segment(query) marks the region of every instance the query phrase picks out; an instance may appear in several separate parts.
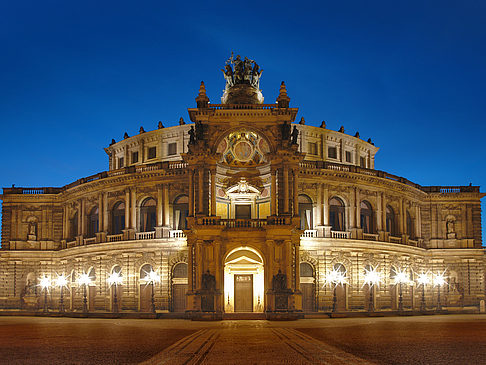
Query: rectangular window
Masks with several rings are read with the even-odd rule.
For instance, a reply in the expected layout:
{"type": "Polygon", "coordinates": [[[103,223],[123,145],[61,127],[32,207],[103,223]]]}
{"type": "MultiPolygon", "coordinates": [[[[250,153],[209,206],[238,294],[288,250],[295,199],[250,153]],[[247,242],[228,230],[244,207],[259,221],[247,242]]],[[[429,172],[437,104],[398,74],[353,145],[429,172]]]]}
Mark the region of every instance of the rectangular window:
{"type": "Polygon", "coordinates": [[[346,151],[345,153],[346,157],[346,162],[352,163],[352,155],[350,151],[346,151]]]}
{"type": "Polygon", "coordinates": [[[312,155],[317,155],[317,144],[315,143],[309,142],[308,145],[308,153],[312,155]]]}
{"type": "Polygon", "coordinates": [[[360,167],[365,168],[366,168],[366,161],[365,157],[360,157],[360,167]]]}
{"type": "Polygon", "coordinates": [[[118,160],[118,168],[123,168],[124,166],[124,159],[123,157],[119,157],[118,160]]]}
{"type": "Polygon", "coordinates": [[[171,155],[176,155],[177,153],[177,143],[169,143],[168,146],[168,153],[169,157],[171,155]]]}
{"type": "Polygon", "coordinates": [[[148,150],[148,154],[147,158],[149,159],[153,159],[156,158],[156,147],[149,147],[148,150]]]}
{"type": "Polygon", "coordinates": [[[328,157],[330,158],[332,158],[336,159],[337,157],[337,148],[335,147],[329,147],[328,150],[328,157]]]}
{"type": "Polygon", "coordinates": [[[136,152],[132,152],[132,164],[135,163],[139,162],[138,161],[138,151],[134,151],[136,152]]]}

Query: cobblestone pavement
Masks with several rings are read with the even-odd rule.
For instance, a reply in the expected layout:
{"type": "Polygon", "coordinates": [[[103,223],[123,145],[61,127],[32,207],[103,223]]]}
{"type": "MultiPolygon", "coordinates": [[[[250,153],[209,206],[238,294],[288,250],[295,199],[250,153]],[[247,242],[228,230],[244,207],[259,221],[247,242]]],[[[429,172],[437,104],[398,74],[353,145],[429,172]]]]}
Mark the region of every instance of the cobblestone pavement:
{"type": "Polygon", "coordinates": [[[486,356],[486,315],[446,315],[432,316],[370,318],[311,319],[288,322],[271,322],[263,320],[249,320],[213,322],[198,322],[183,320],[88,319],[72,318],[22,317],[0,317],[0,364],[134,364],[141,363],[145,365],[170,364],[369,364],[484,364],[486,356]]]}
{"type": "Polygon", "coordinates": [[[371,364],[369,362],[326,344],[292,328],[269,327],[262,323],[258,325],[247,325],[243,322],[230,322],[222,328],[214,329],[203,329],[179,341],[143,364],[144,365],[175,364],[280,364],[371,364]]]}

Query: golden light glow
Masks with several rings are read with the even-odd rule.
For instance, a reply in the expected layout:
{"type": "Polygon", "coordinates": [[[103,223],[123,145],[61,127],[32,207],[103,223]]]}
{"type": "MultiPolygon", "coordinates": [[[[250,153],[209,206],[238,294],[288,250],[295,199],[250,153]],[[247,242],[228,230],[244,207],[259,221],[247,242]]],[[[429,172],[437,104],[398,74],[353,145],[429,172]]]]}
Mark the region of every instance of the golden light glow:
{"type": "Polygon", "coordinates": [[[41,278],[40,279],[39,284],[42,289],[44,290],[48,290],[48,289],[51,285],[51,279],[49,277],[45,276],[41,278]]]}
{"type": "Polygon", "coordinates": [[[398,270],[394,278],[394,283],[397,284],[406,284],[410,282],[409,278],[405,269],[401,270],[398,270]]]}
{"type": "Polygon", "coordinates": [[[381,281],[381,274],[378,270],[377,272],[377,267],[373,268],[371,265],[369,269],[365,268],[364,283],[364,285],[367,285],[371,287],[375,285],[379,285],[381,281]]]}
{"type": "Polygon", "coordinates": [[[56,280],[55,283],[56,283],[55,285],[61,288],[67,286],[68,282],[67,277],[64,275],[58,275],[56,280]]]}
{"type": "Polygon", "coordinates": [[[441,286],[445,284],[446,284],[445,275],[444,277],[445,272],[440,273],[438,272],[437,274],[433,274],[433,284],[437,286],[441,286]]]}
{"type": "Polygon", "coordinates": [[[327,285],[335,285],[333,286],[348,284],[348,280],[346,276],[346,270],[344,273],[339,270],[334,269],[328,273],[325,280],[327,285]]]}
{"type": "Polygon", "coordinates": [[[145,272],[146,276],[141,280],[145,281],[148,284],[154,284],[159,283],[161,279],[157,272],[156,272],[152,270],[149,273],[145,272]]]}
{"type": "Polygon", "coordinates": [[[423,273],[422,271],[422,273],[418,275],[417,282],[421,285],[425,285],[430,283],[430,278],[428,273],[423,273]]]}
{"type": "Polygon", "coordinates": [[[107,280],[110,286],[117,285],[121,285],[123,281],[123,278],[118,272],[114,271],[109,276],[107,280]]]}
{"type": "Polygon", "coordinates": [[[81,274],[78,280],[78,284],[81,285],[89,285],[91,283],[91,279],[89,275],[85,273],[81,274]]]}

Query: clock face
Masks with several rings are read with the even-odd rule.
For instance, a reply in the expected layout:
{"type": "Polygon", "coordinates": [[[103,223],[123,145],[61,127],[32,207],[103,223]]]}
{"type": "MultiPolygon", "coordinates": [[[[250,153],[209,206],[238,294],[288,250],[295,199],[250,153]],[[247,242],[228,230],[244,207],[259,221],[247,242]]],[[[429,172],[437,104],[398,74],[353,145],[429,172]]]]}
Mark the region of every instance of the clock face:
{"type": "Polygon", "coordinates": [[[221,153],[223,155],[221,162],[229,165],[238,166],[254,166],[265,162],[266,160],[265,155],[270,152],[269,144],[256,132],[249,130],[240,130],[229,134],[220,142],[217,149],[217,153],[221,153]]]}

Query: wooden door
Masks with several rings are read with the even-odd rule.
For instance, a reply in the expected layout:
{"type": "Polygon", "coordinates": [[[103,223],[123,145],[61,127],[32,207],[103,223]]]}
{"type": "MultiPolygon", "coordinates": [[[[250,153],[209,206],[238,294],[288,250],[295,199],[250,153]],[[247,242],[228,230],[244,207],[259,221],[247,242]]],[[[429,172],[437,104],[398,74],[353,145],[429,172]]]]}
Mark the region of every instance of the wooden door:
{"type": "Polygon", "coordinates": [[[314,312],[315,310],[315,299],[314,284],[312,283],[302,283],[301,282],[300,287],[302,294],[302,308],[304,312],[314,312]]]}
{"type": "Polygon", "coordinates": [[[235,312],[253,312],[253,275],[249,275],[235,275],[235,281],[234,285],[235,291],[234,295],[235,307],[235,312]]]}
{"type": "Polygon", "coordinates": [[[186,294],[188,285],[186,284],[173,284],[173,311],[176,312],[185,312],[186,308],[186,294]]]}
{"type": "Polygon", "coordinates": [[[152,284],[143,284],[141,285],[140,286],[140,311],[143,312],[151,312],[152,310],[151,300],[152,290],[152,284]]]}
{"type": "Polygon", "coordinates": [[[96,290],[96,286],[88,286],[88,309],[91,311],[95,310],[95,304],[96,290]]]}
{"type": "Polygon", "coordinates": [[[336,290],[337,308],[335,309],[339,312],[341,312],[346,311],[346,284],[342,285],[337,285],[336,290]]]}

